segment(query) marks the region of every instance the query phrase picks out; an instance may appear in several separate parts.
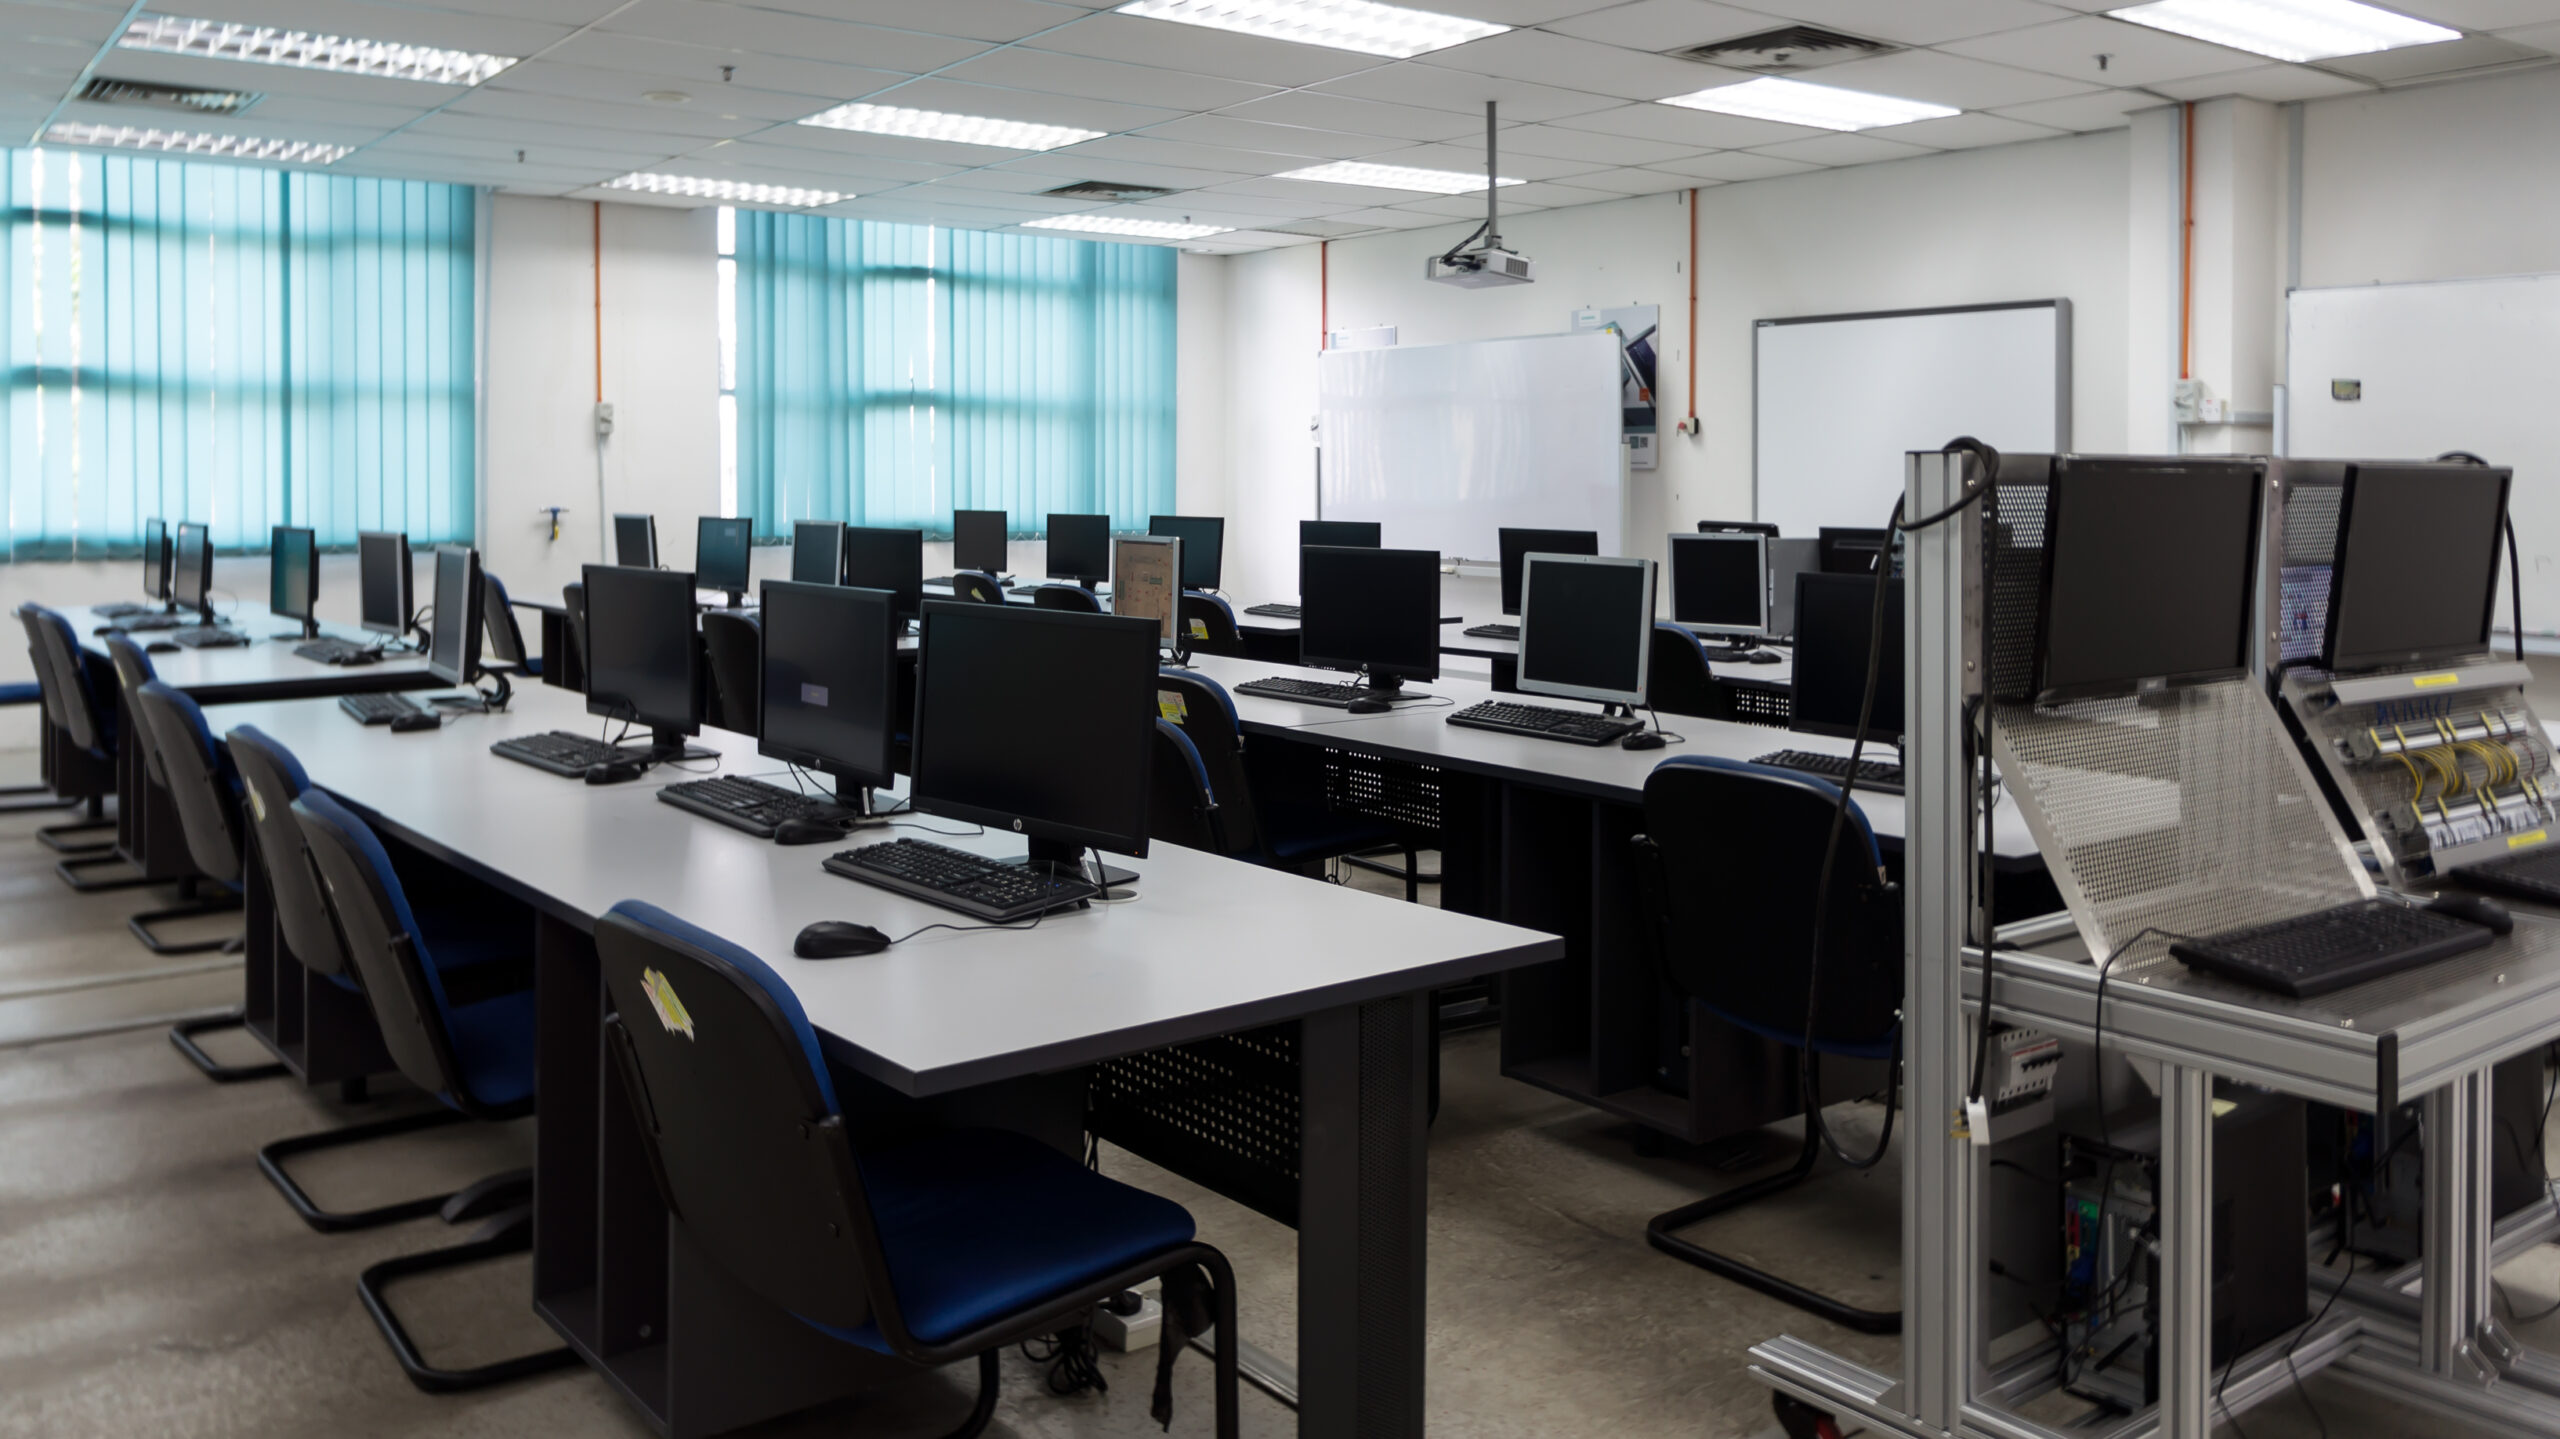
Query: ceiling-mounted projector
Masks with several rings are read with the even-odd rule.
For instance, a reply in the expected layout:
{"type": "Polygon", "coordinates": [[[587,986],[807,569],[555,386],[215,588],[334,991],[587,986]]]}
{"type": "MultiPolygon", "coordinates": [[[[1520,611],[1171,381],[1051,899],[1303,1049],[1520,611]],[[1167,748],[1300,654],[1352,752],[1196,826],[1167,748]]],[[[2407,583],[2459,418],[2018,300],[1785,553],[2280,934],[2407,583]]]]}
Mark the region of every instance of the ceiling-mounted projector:
{"type": "Polygon", "coordinates": [[[1487,218],[1479,230],[1445,253],[1426,257],[1425,280],[1473,289],[1533,283],[1533,262],[1526,256],[1504,248],[1498,227],[1498,189],[1500,182],[1496,167],[1496,103],[1486,101],[1487,185],[1487,218]]]}

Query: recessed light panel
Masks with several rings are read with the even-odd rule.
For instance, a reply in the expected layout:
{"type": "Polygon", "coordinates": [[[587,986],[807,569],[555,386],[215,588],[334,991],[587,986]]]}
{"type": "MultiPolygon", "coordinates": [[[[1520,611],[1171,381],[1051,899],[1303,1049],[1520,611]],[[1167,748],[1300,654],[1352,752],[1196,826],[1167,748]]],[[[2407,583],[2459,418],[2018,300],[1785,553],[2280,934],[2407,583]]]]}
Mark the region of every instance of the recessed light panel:
{"type": "Polygon", "coordinates": [[[1024,228],[1063,230],[1169,240],[1187,240],[1230,231],[1231,227],[1143,219],[1123,216],[1074,214],[1055,216],[1024,222],[1024,228]]]}
{"type": "Polygon", "coordinates": [[[1664,104],[1836,131],[1855,131],[1958,115],[1958,108],[1776,77],[1762,77],[1743,83],[1712,88],[1662,100],[1664,104]]]}
{"type": "Polygon", "coordinates": [[[707,199],[760,208],[803,209],[835,204],[854,197],[850,194],[803,188],[660,173],[634,172],[608,182],[605,187],[649,193],[707,199]]]}
{"type": "MultiPolygon", "coordinates": [[[[1484,175],[1353,161],[1341,161],[1279,173],[1271,178],[1414,191],[1446,195],[1479,191],[1487,188],[1484,175]]],[[[1524,182],[1517,178],[1501,177],[1497,184],[1510,187],[1524,182]]]]}
{"type": "Polygon", "coordinates": [[[2459,31],[2349,0],[2158,0],[2154,3],[2109,12],[2113,18],[2287,61],[2301,62],[2459,39],[2459,31]]]}
{"type": "Polygon", "coordinates": [[[118,43],[123,49],[221,59],[466,86],[478,84],[518,62],[515,58],[357,38],[333,36],[217,20],[146,15],[134,20],[118,43]]]}
{"type": "Polygon", "coordinates": [[[801,119],[802,124],[853,131],[1029,151],[1044,151],[1099,138],[1106,132],[1045,124],[884,105],[852,103],[801,119]]]}
{"type": "Polygon", "coordinates": [[[1118,13],[1178,22],[1263,37],[1396,58],[1406,58],[1506,32],[1511,26],[1363,0],[1133,0],[1118,7],[1118,13]]]}
{"type": "Polygon", "coordinates": [[[349,153],[352,147],[303,141],[168,130],[149,127],[107,126],[62,121],[47,128],[40,143],[135,150],[318,166],[330,164],[349,153]]]}

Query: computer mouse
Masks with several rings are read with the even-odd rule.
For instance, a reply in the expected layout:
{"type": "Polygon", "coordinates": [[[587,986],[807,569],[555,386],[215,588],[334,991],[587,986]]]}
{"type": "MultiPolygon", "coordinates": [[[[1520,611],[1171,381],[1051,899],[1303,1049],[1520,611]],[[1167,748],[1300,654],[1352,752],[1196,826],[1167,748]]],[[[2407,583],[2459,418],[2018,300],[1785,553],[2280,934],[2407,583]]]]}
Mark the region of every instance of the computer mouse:
{"type": "Polygon", "coordinates": [[[1347,712],[1354,715],[1380,714],[1390,712],[1392,706],[1384,700],[1372,699],[1362,699],[1350,702],[1347,706],[1347,712]]]}
{"type": "Polygon", "coordinates": [[[1768,664],[1780,662],[1781,656],[1773,651],[1765,650],[1755,650],[1744,656],[1746,662],[1754,664],[1768,664]]]}
{"type": "Polygon", "coordinates": [[[420,712],[398,715],[389,722],[389,729],[394,733],[407,733],[440,729],[443,717],[433,712],[420,712]]]}
{"type": "Polygon", "coordinates": [[[1645,730],[1631,733],[1622,740],[1622,748],[1630,750],[1651,750],[1664,748],[1667,742],[1665,736],[1655,731],[1645,730]]]}
{"type": "Polygon", "coordinates": [[[787,820],[777,826],[773,838],[775,843],[788,846],[824,843],[841,840],[846,836],[843,826],[828,821],[802,818],[787,820]]]}
{"type": "Polygon", "coordinates": [[[2448,916],[2484,927],[2499,935],[2509,934],[2514,928],[2514,917],[2506,908],[2486,896],[2469,892],[2449,891],[2439,895],[2424,907],[2427,911],[2448,916]]]}
{"type": "Polygon", "coordinates": [[[877,954],[889,947],[893,940],[878,929],[857,923],[830,920],[812,923],[800,931],[794,940],[794,953],[800,958],[817,960],[877,954]]]}
{"type": "Polygon", "coordinates": [[[645,773],[646,765],[638,760],[620,760],[595,764],[588,767],[583,777],[588,785],[601,785],[627,782],[639,779],[645,773]]]}
{"type": "Polygon", "coordinates": [[[174,653],[180,650],[181,646],[169,641],[155,641],[147,643],[144,647],[146,654],[159,654],[174,653]]]}
{"type": "Polygon", "coordinates": [[[342,667],[360,667],[381,663],[383,656],[380,651],[367,649],[350,654],[336,662],[342,667]]]}

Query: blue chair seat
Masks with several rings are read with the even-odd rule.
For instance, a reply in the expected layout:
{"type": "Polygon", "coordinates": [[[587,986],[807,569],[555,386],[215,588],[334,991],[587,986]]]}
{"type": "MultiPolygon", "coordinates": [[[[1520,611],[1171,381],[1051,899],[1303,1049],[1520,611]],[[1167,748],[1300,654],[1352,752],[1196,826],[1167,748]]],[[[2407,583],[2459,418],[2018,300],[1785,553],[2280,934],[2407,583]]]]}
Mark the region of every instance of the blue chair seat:
{"type": "Polygon", "coordinates": [[[1360,848],[1399,843],[1399,834],[1392,825],[1363,814],[1283,801],[1265,803],[1261,815],[1265,844],[1274,859],[1287,864],[1308,856],[1337,854],[1360,848]]]}
{"type": "Polygon", "coordinates": [[[474,1100],[497,1109],[522,1103],[534,1094],[535,994],[528,989],[449,1009],[446,1017],[456,1065],[474,1100]]]}
{"type": "MultiPolygon", "coordinates": [[[[1194,1238],[1194,1222],[1182,1205],[1104,1177],[1032,1138],[1004,1131],[954,1130],[861,1157],[859,1162],[900,1309],[914,1338],[926,1344],[942,1343],[1088,1284],[1194,1238]]],[[[853,1328],[814,1324],[834,1337],[884,1354],[892,1351],[873,1323],[853,1328]]]]}

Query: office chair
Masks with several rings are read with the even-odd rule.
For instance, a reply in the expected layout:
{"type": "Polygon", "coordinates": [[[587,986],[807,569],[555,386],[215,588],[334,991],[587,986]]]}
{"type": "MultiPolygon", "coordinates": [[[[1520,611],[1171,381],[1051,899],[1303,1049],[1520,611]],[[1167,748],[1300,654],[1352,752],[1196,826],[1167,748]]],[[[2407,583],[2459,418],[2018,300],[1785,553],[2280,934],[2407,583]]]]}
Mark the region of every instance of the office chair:
{"type": "Polygon", "coordinates": [[[999,1129],[965,1129],[859,1146],[849,1127],[863,1122],[840,1098],[868,1082],[832,1072],[794,991],[755,955],[641,901],[623,901],[596,926],[596,943],[612,1008],[605,1032],[665,1205],[710,1256],[746,1286],[832,1338],[928,1367],[976,1357],[980,1388],[969,1418],[949,1439],[972,1439],[988,1425],[997,1399],[1000,1349],[1056,1330],[1089,1305],[1155,1277],[1189,1285],[1206,1268],[1214,1291],[1216,1434],[1238,1435],[1235,1279],[1223,1254],[1196,1240],[1193,1219],[1179,1204],[1119,1183],[1028,1137],[999,1129]]]}
{"type": "Polygon", "coordinates": [[[498,665],[505,666],[526,677],[540,677],[544,662],[540,656],[530,656],[503,582],[494,573],[484,569],[482,573],[483,589],[483,625],[490,657],[498,665]]]}
{"type": "Polygon", "coordinates": [[[69,834],[115,828],[115,822],[102,818],[103,795],[115,792],[119,714],[100,698],[69,622],[58,612],[31,605],[21,611],[41,659],[39,682],[46,687],[47,711],[67,740],[76,761],[96,775],[89,797],[91,819],[39,830],[39,839],[66,856],[55,865],[56,874],[75,892],[94,893],[134,888],[155,882],[143,873],[99,878],[86,873],[94,867],[127,863],[111,843],[72,843],[69,834]]]}
{"type": "Polygon", "coordinates": [[[63,853],[92,853],[111,846],[110,842],[73,837],[115,827],[104,815],[104,800],[112,791],[112,773],[102,776],[68,763],[64,750],[65,724],[57,717],[61,703],[38,628],[41,608],[29,602],[16,611],[26,635],[33,681],[0,688],[9,703],[36,703],[40,712],[39,785],[0,790],[0,795],[17,796],[23,801],[0,806],[0,813],[25,813],[84,807],[84,818],[40,829],[37,836],[47,847],[63,853]]]}
{"type": "Polygon", "coordinates": [[[1150,797],[1149,838],[1215,854],[1228,853],[1221,830],[1221,817],[1204,762],[1189,736],[1179,727],[1161,718],[1155,720],[1150,797]]]}
{"type": "MultiPolygon", "coordinates": [[[[586,597],[582,581],[570,581],[563,586],[563,601],[569,617],[567,629],[569,640],[575,651],[575,673],[583,677],[588,672],[587,619],[586,597]]],[[[582,691],[587,687],[583,679],[578,688],[582,691]]]]}
{"type": "MultiPolygon", "coordinates": [[[[390,1056],[404,1077],[470,1118],[504,1123],[534,1112],[535,1001],[530,987],[466,1003],[448,989],[404,888],[377,834],[351,811],[315,787],[292,804],[339,940],[374,1008],[390,1056]]],[[[387,1301],[389,1285],[401,1278],[523,1252],[531,1247],[531,1170],[516,1170],[474,1184],[442,1204],[448,1222],[485,1221],[464,1244],[383,1261],[363,1271],[358,1288],[364,1304],[412,1384],[429,1393],[471,1390],[580,1362],[566,1347],[528,1353],[468,1369],[444,1369],[428,1364],[387,1301]]]]}
{"type": "Polygon", "coordinates": [[[1678,715],[1732,721],[1738,717],[1730,693],[1714,676],[1701,641],[1694,632],[1673,622],[1657,621],[1652,645],[1646,694],[1653,709],[1678,715]]]}
{"type": "MultiPolygon", "coordinates": [[[[55,793],[51,785],[40,780],[37,784],[0,786],[0,810],[0,814],[48,811],[70,808],[78,802],[55,793]]],[[[41,714],[42,688],[37,680],[0,684],[0,708],[36,706],[41,714]]],[[[49,757],[49,747],[39,744],[40,765],[46,764],[49,757]]]]}
{"type": "Polygon", "coordinates": [[[1085,613],[1103,613],[1102,607],[1097,594],[1078,585],[1066,584],[1043,584],[1034,591],[1033,599],[1036,606],[1040,608],[1085,613]]]}
{"type": "Polygon", "coordinates": [[[952,578],[952,587],[955,598],[965,601],[1000,604],[1005,602],[1003,589],[995,576],[981,571],[958,571],[952,578]]]}
{"type": "MultiPolygon", "coordinates": [[[[1670,988],[1739,1027],[1789,1047],[1804,1045],[1812,986],[1815,897],[1839,791],[1826,781],[1796,772],[1709,756],[1682,756],[1657,765],[1645,782],[1644,831],[1630,842],[1647,933],[1663,978],[1670,988]]],[[[1900,889],[1882,880],[1882,858],[1863,812],[1851,802],[1834,857],[1812,1047],[1817,1054],[1891,1063],[1899,1059],[1898,1015],[1903,993],[1903,919],[1900,889]]],[[[1809,1111],[1801,1151],[1790,1169],[1653,1217],[1646,1238],[1658,1250],[1862,1333],[1900,1333],[1900,1312],[1861,1310],[1676,1236],[1677,1230],[1792,1188],[1811,1174],[1823,1148],[1809,1111]]]]}
{"type": "Polygon", "coordinates": [[[708,687],[705,723],[748,736],[760,735],[761,639],[760,623],[753,615],[732,611],[706,611],[701,618],[701,640],[707,656],[708,687]]]}
{"type": "MultiPolygon", "coordinates": [[[[184,805],[201,802],[197,795],[180,796],[173,788],[163,747],[189,743],[185,735],[163,736],[163,725],[140,697],[144,687],[156,682],[156,670],[142,646],[126,635],[113,634],[105,641],[123,698],[123,711],[132,720],[131,737],[141,750],[146,793],[130,797],[141,806],[135,817],[147,830],[161,814],[177,810],[182,839],[202,874],[186,874],[177,879],[181,903],[128,917],[128,928],[150,953],[165,955],[184,955],[239,947],[237,938],[181,942],[166,940],[155,933],[152,926],[239,910],[236,852],[226,855],[212,838],[197,839],[184,805]],[[199,856],[217,854],[232,877],[227,881],[222,878],[224,870],[205,865],[199,856]],[[211,878],[218,887],[211,894],[200,891],[203,878],[211,878]]],[[[238,784],[225,759],[217,764],[232,805],[237,803],[238,784]]]]}
{"type": "MultiPolygon", "coordinates": [[[[1168,667],[1159,671],[1160,706],[1167,696],[1178,700],[1169,722],[1189,743],[1200,767],[1199,785],[1214,798],[1212,852],[1250,859],[1265,866],[1306,873],[1326,860],[1383,847],[1402,848],[1408,861],[1407,899],[1418,900],[1418,882],[1410,876],[1415,849],[1392,824],[1367,815],[1266,794],[1255,782],[1232,698],[1219,682],[1197,673],[1168,667]]],[[[1176,807],[1157,811],[1169,831],[1159,831],[1169,842],[1190,844],[1174,832],[1192,827],[1176,807]]],[[[1180,771],[1161,767],[1156,772],[1158,784],[1180,780],[1180,771]]],[[[1170,763],[1160,755],[1166,741],[1159,737],[1159,766],[1170,763]]]]}
{"type": "Polygon", "coordinates": [[[1245,658],[1245,649],[1232,608],[1224,598],[1204,592],[1185,590],[1180,597],[1178,615],[1188,649],[1194,652],[1245,658]]]}

